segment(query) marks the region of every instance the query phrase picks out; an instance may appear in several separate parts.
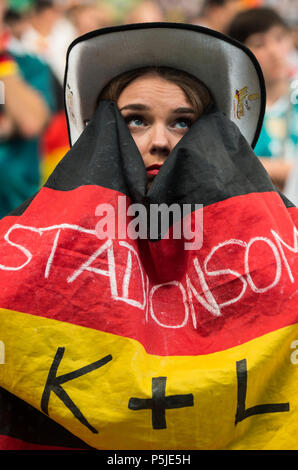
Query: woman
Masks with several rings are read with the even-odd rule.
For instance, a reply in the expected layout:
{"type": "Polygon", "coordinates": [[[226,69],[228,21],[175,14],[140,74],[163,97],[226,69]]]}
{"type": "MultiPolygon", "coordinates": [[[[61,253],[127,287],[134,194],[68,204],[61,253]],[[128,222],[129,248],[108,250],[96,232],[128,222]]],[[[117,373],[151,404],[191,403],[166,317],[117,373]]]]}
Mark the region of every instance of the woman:
{"type": "Polygon", "coordinates": [[[7,411],[1,422],[2,448],[32,448],[161,449],[260,449],[295,448],[296,368],[293,341],[297,333],[295,225],[296,209],[278,193],[252,149],[257,139],[264,110],[264,92],[261,72],[253,56],[242,46],[217,32],[184,24],[159,23],[108,28],[80,38],[70,47],[65,83],[67,113],[71,148],[37,196],[2,221],[0,254],[1,302],[1,339],[6,362],[0,368],[1,399],[7,411]]]}
{"type": "Polygon", "coordinates": [[[123,117],[143,159],[146,169],[148,182],[147,190],[150,186],[159,169],[175,146],[186,133],[194,122],[202,116],[212,101],[209,91],[205,85],[187,73],[166,67],[148,67],[127,72],[112,80],[102,92],[99,98],[99,102],[104,99],[109,99],[116,103],[123,117]]]}

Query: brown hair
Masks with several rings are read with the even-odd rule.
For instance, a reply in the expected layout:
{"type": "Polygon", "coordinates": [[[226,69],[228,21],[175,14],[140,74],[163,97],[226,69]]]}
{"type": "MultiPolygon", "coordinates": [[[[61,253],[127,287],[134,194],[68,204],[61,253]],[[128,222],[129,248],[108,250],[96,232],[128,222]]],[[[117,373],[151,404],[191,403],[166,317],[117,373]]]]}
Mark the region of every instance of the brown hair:
{"type": "Polygon", "coordinates": [[[276,26],[280,26],[285,30],[289,30],[288,25],[275,9],[270,7],[256,7],[241,11],[237,14],[231,22],[227,31],[226,34],[240,42],[245,44],[252,34],[265,33],[273,27],[276,26]]]}
{"type": "Polygon", "coordinates": [[[145,67],[126,72],[114,78],[102,91],[98,99],[98,102],[105,99],[109,99],[117,103],[118,100],[123,90],[134,80],[143,75],[157,75],[164,79],[177,85],[183,90],[188,100],[193,107],[196,113],[200,116],[204,113],[208,105],[212,103],[213,99],[207,87],[199,80],[186,72],[167,67],[151,66],[153,67],[145,67]]]}

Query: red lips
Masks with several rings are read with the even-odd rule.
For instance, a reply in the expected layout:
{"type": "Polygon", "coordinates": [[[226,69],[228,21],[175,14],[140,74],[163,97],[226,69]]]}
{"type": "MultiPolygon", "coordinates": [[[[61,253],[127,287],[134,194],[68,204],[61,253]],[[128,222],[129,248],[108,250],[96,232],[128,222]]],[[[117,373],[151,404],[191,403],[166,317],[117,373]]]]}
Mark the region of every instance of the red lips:
{"type": "Polygon", "coordinates": [[[160,169],[162,165],[160,164],[154,164],[146,168],[146,171],[148,175],[151,175],[156,176],[160,169]]]}

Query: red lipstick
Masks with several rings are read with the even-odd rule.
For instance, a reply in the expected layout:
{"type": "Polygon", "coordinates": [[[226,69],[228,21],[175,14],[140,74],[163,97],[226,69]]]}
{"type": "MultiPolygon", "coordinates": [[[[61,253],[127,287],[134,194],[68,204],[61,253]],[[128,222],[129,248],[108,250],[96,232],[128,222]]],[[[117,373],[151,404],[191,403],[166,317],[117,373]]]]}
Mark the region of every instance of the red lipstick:
{"type": "Polygon", "coordinates": [[[160,169],[162,165],[163,164],[154,164],[146,168],[146,171],[148,175],[151,175],[156,176],[160,169]]]}

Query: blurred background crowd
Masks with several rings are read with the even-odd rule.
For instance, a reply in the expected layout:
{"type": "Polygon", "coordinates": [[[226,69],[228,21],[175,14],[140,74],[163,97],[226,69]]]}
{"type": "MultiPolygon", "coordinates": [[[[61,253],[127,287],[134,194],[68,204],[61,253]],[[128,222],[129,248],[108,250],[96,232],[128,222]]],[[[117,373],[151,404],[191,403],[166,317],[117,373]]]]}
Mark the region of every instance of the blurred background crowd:
{"type": "Polygon", "coordinates": [[[119,24],[158,21],[174,21],[206,26],[229,35],[249,47],[258,59],[264,74],[267,96],[266,114],[260,137],[255,150],[276,186],[298,205],[298,0],[92,0],[0,0],[0,218],[6,215],[36,193],[69,148],[63,97],[63,81],[67,49],[75,38],[92,30],[119,24]]]}

